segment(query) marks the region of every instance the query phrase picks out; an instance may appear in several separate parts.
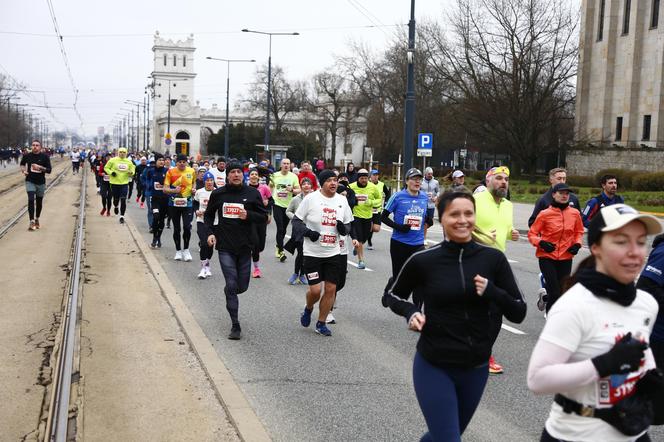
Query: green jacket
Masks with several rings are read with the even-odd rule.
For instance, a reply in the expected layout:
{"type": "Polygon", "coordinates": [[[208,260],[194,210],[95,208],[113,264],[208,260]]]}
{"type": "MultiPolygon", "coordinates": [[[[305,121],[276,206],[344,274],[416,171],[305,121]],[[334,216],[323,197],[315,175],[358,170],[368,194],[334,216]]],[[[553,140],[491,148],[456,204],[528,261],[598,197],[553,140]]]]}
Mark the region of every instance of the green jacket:
{"type": "Polygon", "coordinates": [[[135,172],[135,165],[130,159],[126,158],[122,159],[119,157],[113,157],[108,161],[104,167],[104,171],[110,176],[110,185],[121,185],[128,184],[135,172]]]}
{"type": "Polygon", "coordinates": [[[353,216],[357,218],[367,219],[371,219],[375,208],[380,208],[382,201],[381,193],[376,185],[371,182],[368,182],[366,187],[360,187],[357,182],[352,182],[349,187],[356,193],[357,204],[353,209],[353,216]]]}

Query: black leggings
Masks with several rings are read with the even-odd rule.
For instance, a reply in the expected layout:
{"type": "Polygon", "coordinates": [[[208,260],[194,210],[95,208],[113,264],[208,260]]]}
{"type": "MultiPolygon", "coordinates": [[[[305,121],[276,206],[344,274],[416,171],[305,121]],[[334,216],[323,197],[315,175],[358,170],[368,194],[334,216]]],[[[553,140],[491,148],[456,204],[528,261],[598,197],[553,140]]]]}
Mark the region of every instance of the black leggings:
{"type": "Polygon", "coordinates": [[[191,225],[193,217],[193,207],[178,207],[170,206],[169,209],[173,226],[173,237],[176,248],[178,251],[182,249],[181,244],[180,235],[182,231],[182,239],[184,242],[184,249],[188,249],[191,236],[191,225]]]}
{"type": "Polygon", "coordinates": [[[298,275],[299,276],[304,275],[303,262],[303,242],[297,242],[296,245],[296,256],[294,266],[294,274],[298,275]]]}
{"type": "Polygon", "coordinates": [[[42,210],[43,197],[36,196],[36,192],[27,192],[28,196],[28,210],[29,218],[31,221],[39,218],[42,210]],[[35,212],[35,205],[36,207],[36,215],[35,212]]]}
{"type": "Polygon", "coordinates": [[[206,230],[203,226],[204,223],[200,222],[197,222],[197,234],[199,238],[200,254],[200,260],[202,261],[207,259],[208,260],[212,258],[213,252],[213,247],[209,246],[207,240],[206,230]]]}
{"type": "Polygon", "coordinates": [[[120,215],[124,216],[126,210],[127,188],[127,184],[122,185],[111,185],[111,190],[113,198],[113,204],[116,209],[119,202],[120,206],[120,215]]]}
{"type": "Polygon", "coordinates": [[[168,197],[161,195],[151,196],[151,206],[153,214],[153,221],[152,225],[153,233],[153,242],[160,241],[162,232],[164,228],[165,222],[168,212],[168,197]]]}
{"type": "Polygon", "coordinates": [[[548,258],[539,258],[539,266],[544,278],[548,297],[546,301],[546,312],[548,312],[552,306],[561,296],[561,291],[562,281],[571,274],[572,264],[572,260],[555,260],[548,258]]]}
{"type": "Polygon", "coordinates": [[[100,186],[100,194],[102,202],[102,207],[106,210],[110,212],[111,207],[112,203],[112,197],[111,193],[110,184],[102,180],[100,186]]]}
{"type": "Polygon", "coordinates": [[[221,267],[225,282],[224,292],[226,299],[226,307],[233,325],[239,324],[239,303],[238,294],[244,293],[248,289],[250,277],[251,263],[251,254],[248,249],[237,254],[222,250],[218,252],[221,267]]]}
{"type": "Polygon", "coordinates": [[[424,245],[417,245],[415,246],[406,244],[397,240],[391,239],[390,244],[390,251],[392,266],[392,275],[395,279],[403,265],[408,258],[414,253],[424,248],[424,245]]]}
{"type": "Polygon", "coordinates": [[[273,214],[274,220],[276,224],[277,229],[276,236],[276,245],[279,250],[283,250],[283,242],[287,229],[288,225],[290,221],[286,214],[286,208],[274,205],[273,210],[273,214]]]}

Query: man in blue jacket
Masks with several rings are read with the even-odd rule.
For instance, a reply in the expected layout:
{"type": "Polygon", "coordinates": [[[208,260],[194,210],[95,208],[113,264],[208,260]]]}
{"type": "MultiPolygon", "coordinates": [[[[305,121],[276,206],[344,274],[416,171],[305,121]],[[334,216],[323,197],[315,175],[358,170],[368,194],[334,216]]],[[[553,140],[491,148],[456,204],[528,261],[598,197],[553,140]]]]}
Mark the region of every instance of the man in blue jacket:
{"type": "Polygon", "coordinates": [[[582,213],[584,227],[588,227],[592,219],[599,211],[603,207],[615,204],[624,204],[624,198],[617,194],[617,176],[608,174],[601,177],[602,192],[588,201],[582,213]]]}

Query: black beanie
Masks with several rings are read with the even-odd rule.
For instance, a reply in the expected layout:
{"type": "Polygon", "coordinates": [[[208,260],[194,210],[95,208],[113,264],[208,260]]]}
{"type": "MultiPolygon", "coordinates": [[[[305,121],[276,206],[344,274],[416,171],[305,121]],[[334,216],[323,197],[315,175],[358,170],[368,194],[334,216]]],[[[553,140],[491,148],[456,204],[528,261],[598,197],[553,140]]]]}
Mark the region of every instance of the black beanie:
{"type": "Polygon", "coordinates": [[[336,175],[333,170],[326,169],[322,171],[321,171],[318,177],[321,186],[330,178],[335,177],[336,179],[336,175]]]}

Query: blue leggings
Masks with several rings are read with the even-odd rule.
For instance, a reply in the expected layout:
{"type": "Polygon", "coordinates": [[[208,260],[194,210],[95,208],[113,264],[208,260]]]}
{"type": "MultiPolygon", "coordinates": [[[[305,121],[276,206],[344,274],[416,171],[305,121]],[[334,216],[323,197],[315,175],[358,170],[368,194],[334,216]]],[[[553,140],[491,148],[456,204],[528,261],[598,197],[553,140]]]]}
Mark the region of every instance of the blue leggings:
{"type": "Polygon", "coordinates": [[[466,369],[449,367],[443,368],[432,365],[417,352],[414,359],[413,370],[413,376],[415,392],[429,431],[422,436],[421,441],[427,441],[460,442],[462,434],[469,423],[481,399],[488,377],[488,366],[484,365],[476,368],[466,369]]]}

